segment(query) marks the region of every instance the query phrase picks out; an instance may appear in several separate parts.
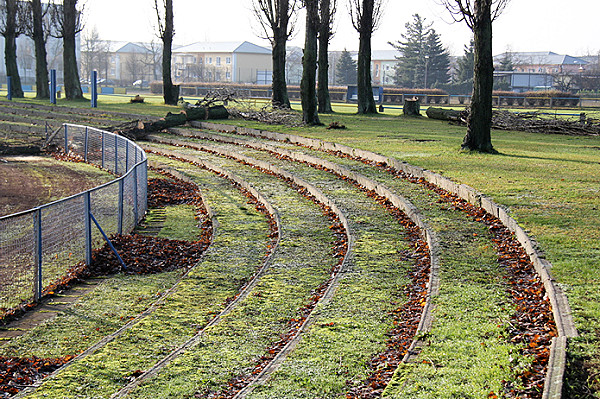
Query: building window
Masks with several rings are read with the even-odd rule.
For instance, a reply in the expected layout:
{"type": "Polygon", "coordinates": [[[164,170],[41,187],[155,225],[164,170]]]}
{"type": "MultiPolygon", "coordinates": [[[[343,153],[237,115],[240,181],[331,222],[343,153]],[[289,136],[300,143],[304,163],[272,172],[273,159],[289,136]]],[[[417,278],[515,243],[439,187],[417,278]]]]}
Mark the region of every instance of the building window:
{"type": "Polygon", "coordinates": [[[221,65],[221,57],[216,57],[216,65],[221,65]]]}
{"type": "Polygon", "coordinates": [[[231,64],[231,57],[226,57],[226,64],[231,64]]]}
{"type": "Polygon", "coordinates": [[[220,72],[216,72],[215,75],[216,75],[216,79],[215,80],[219,82],[221,81],[221,74],[220,72]]]}
{"type": "Polygon", "coordinates": [[[231,80],[231,72],[227,71],[229,72],[226,72],[226,80],[229,80],[227,81],[231,80]]]}
{"type": "Polygon", "coordinates": [[[199,57],[198,60],[198,64],[202,64],[203,62],[203,57],[199,57]]]}
{"type": "Polygon", "coordinates": [[[206,63],[211,64],[212,64],[212,57],[208,57],[208,62],[206,63]]]}

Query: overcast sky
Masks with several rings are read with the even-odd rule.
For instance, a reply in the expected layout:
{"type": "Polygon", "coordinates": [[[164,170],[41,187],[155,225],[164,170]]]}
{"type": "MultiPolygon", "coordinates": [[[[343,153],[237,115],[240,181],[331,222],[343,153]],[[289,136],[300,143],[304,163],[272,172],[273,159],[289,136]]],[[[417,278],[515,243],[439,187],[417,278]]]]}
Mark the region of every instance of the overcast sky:
{"type": "MultiPolygon", "coordinates": [[[[551,51],[575,56],[600,53],[600,0],[512,0],[505,12],[494,24],[494,54],[510,51],[551,51]]],[[[182,45],[200,41],[248,41],[268,47],[270,43],[260,38],[261,31],[251,12],[252,0],[174,0],[175,28],[175,43],[182,45]]],[[[388,42],[400,40],[406,23],[412,20],[412,15],[417,13],[433,24],[433,28],[439,33],[444,44],[453,55],[461,55],[465,44],[469,42],[471,34],[464,23],[454,23],[446,10],[439,4],[440,0],[388,0],[379,29],[374,33],[372,46],[373,50],[392,50],[388,42]]],[[[84,0],[86,28],[96,27],[102,40],[147,41],[157,40],[154,31],[156,17],[153,10],[154,0],[84,0]]],[[[331,50],[357,50],[359,37],[352,27],[347,10],[348,0],[338,0],[339,8],[334,29],[335,35],[331,43],[331,50]]],[[[303,20],[300,16],[291,44],[302,47],[303,20]]]]}

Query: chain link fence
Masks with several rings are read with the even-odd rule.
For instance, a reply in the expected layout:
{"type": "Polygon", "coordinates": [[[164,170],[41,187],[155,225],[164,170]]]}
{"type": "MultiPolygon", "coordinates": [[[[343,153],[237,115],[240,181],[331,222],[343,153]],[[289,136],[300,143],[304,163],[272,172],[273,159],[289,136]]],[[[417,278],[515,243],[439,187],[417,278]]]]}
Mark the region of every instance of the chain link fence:
{"type": "Polygon", "coordinates": [[[101,167],[120,177],[113,181],[76,195],[16,214],[0,217],[0,314],[25,302],[39,299],[44,289],[65,275],[70,268],[82,260],[90,264],[92,249],[103,246],[104,240],[98,225],[108,236],[117,233],[129,233],[145,215],[147,208],[147,159],[145,153],[138,145],[124,137],[90,127],[67,124],[51,141],[70,154],[80,156],[87,162],[101,167]]]}

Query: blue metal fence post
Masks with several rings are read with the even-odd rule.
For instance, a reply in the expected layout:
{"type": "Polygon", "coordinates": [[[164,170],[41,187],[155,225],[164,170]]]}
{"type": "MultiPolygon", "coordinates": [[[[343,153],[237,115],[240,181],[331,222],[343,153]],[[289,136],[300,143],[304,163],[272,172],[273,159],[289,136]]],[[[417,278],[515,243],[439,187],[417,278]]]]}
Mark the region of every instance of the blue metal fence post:
{"type": "Polygon", "coordinates": [[[7,76],[7,98],[8,100],[12,100],[12,78],[11,76],[7,76]]]}
{"type": "Polygon", "coordinates": [[[87,164],[88,160],[89,140],[89,134],[88,127],[85,127],[85,131],[84,148],[84,160],[87,164]]]}
{"type": "Polygon", "coordinates": [[[115,134],[115,138],[114,142],[115,150],[114,154],[115,158],[115,168],[114,173],[118,175],[118,135],[115,134]]]}
{"type": "Polygon", "coordinates": [[[123,211],[124,203],[123,205],[124,195],[124,178],[121,178],[119,181],[118,207],[118,211],[117,215],[118,219],[118,234],[122,234],[123,232],[123,211]]]}
{"type": "Polygon", "coordinates": [[[84,218],[85,240],[85,259],[86,265],[91,265],[92,259],[92,242],[91,219],[90,215],[91,213],[91,196],[89,191],[84,193],[84,218]]]}
{"type": "Polygon", "coordinates": [[[97,108],[97,70],[96,72],[95,70],[91,72],[91,81],[90,79],[91,87],[91,107],[93,108],[97,108]]]}
{"type": "Polygon", "coordinates": [[[134,182],[134,221],[135,219],[134,226],[135,224],[136,226],[139,221],[138,200],[138,178],[137,174],[138,172],[137,168],[133,170],[134,182]]]}
{"type": "Polygon", "coordinates": [[[68,125],[66,124],[64,124],[64,149],[66,154],[68,154],[69,150],[68,139],[68,125]]]}
{"type": "Polygon", "coordinates": [[[101,166],[104,170],[105,166],[105,133],[103,130],[101,133],[101,145],[102,149],[101,156],[101,166]]]}
{"type": "Polygon", "coordinates": [[[34,275],[34,298],[37,302],[41,298],[42,294],[42,281],[43,283],[42,266],[43,259],[42,250],[42,222],[41,210],[39,207],[33,214],[34,240],[35,244],[34,251],[34,268],[35,266],[34,275]]]}
{"type": "Polygon", "coordinates": [[[56,70],[51,68],[50,73],[50,101],[52,104],[56,104],[56,90],[57,86],[56,75],[56,70]]]}
{"type": "Polygon", "coordinates": [[[128,167],[129,165],[129,144],[127,141],[125,147],[126,148],[125,161],[125,171],[126,173],[129,169],[128,167]]]}

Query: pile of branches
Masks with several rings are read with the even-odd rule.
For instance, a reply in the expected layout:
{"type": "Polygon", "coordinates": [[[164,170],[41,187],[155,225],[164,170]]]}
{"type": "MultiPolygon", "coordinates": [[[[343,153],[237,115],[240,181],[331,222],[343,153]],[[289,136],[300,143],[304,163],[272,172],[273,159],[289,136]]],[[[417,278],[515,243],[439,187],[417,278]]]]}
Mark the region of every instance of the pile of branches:
{"type": "Polygon", "coordinates": [[[228,109],[232,117],[247,120],[256,121],[267,124],[274,125],[282,125],[292,127],[299,127],[304,125],[300,114],[289,109],[277,108],[273,108],[269,105],[266,105],[258,109],[253,107],[235,108],[228,109]]]}
{"type": "MultiPolygon", "coordinates": [[[[585,114],[581,115],[580,119],[576,121],[563,119],[544,117],[540,112],[526,112],[516,113],[505,110],[494,110],[492,118],[492,127],[501,130],[509,130],[540,133],[585,136],[596,136],[600,135],[600,123],[596,120],[585,118],[585,114]]],[[[446,120],[456,124],[466,125],[469,114],[468,108],[460,111],[456,110],[442,108],[430,107],[427,111],[427,117],[435,119],[446,120]]]]}
{"type": "Polygon", "coordinates": [[[216,89],[209,90],[203,98],[197,101],[196,106],[211,107],[217,105],[221,105],[227,106],[230,102],[237,103],[241,100],[247,97],[240,91],[230,88],[218,88],[216,89]]]}
{"type": "Polygon", "coordinates": [[[529,132],[584,136],[596,136],[600,135],[600,123],[596,123],[591,119],[575,121],[557,118],[553,119],[541,116],[538,112],[516,113],[503,110],[501,111],[494,111],[493,116],[493,127],[502,130],[515,130],[529,132]]]}

